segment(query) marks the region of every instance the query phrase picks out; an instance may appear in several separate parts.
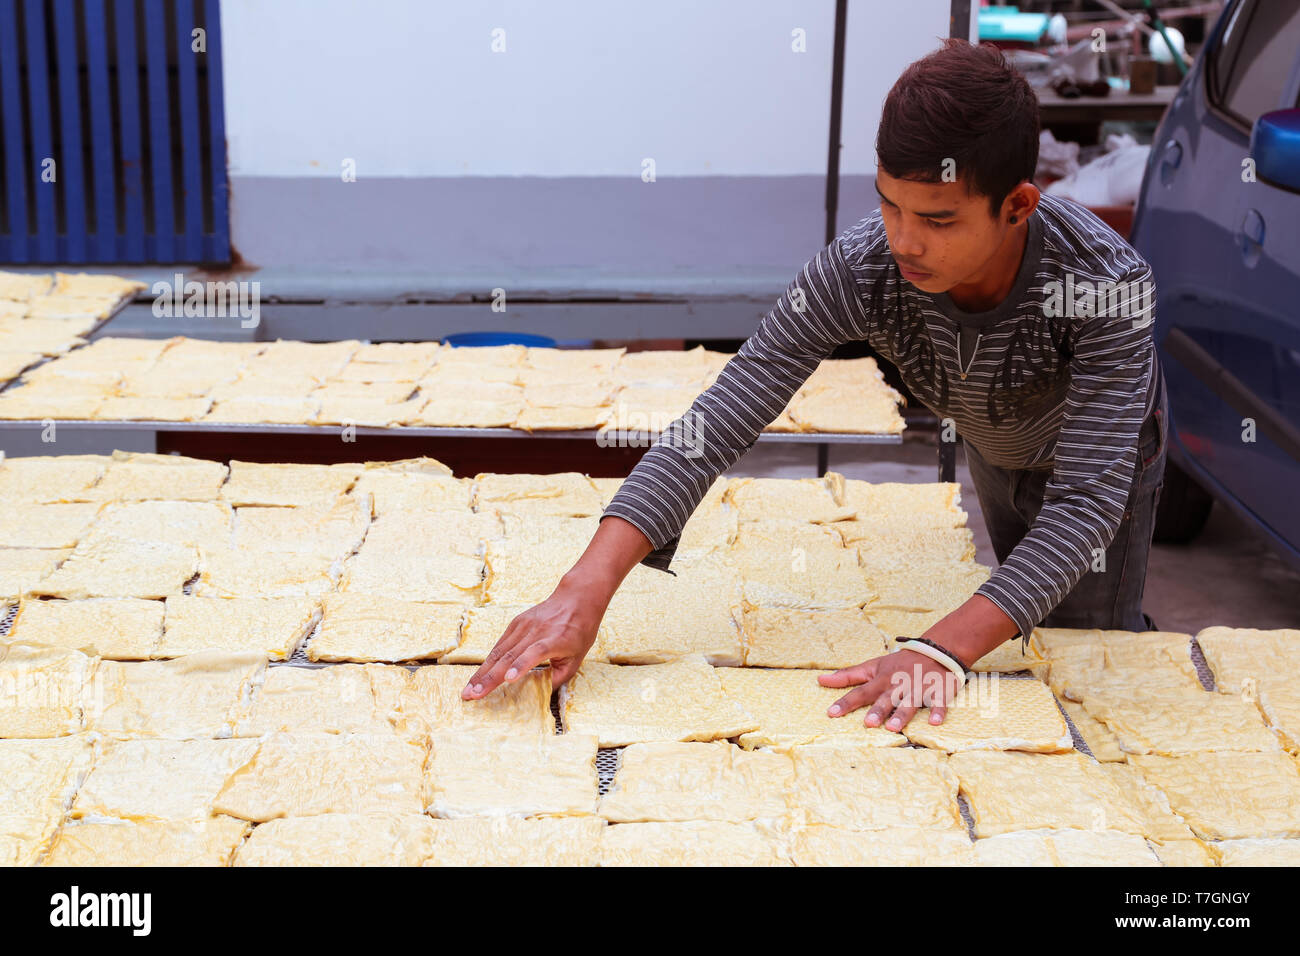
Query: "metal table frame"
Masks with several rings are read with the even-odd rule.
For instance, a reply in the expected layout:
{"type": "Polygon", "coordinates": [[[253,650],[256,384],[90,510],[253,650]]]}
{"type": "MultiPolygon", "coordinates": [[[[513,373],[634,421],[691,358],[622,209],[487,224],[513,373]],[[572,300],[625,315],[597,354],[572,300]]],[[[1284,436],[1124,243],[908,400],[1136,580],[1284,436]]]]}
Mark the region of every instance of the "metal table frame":
{"type": "MultiPolygon", "coordinates": [[[[233,433],[298,434],[328,434],[345,426],[329,424],[226,423],[211,421],[108,420],[102,419],[51,419],[59,426],[131,430],[233,433]]],[[[598,430],[548,430],[528,431],[510,428],[391,426],[347,426],[358,435],[401,435],[415,437],[550,438],[597,440],[598,430]]],[[[763,432],[759,437],[759,442],[783,442],[795,444],[902,444],[902,434],[808,433],[763,432]]],[[[0,420],[0,429],[40,428],[46,420],[0,420]]],[[[628,441],[645,439],[649,445],[658,437],[657,433],[619,432],[628,441]]]]}

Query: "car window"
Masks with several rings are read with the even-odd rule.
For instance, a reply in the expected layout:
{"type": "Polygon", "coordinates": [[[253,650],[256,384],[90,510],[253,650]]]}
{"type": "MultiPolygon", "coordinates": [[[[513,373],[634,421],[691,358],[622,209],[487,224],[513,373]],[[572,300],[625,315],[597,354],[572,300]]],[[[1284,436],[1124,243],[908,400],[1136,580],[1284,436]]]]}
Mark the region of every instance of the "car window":
{"type": "Polygon", "coordinates": [[[1209,72],[1211,93],[1218,105],[1250,126],[1260,115],[1280,107],[1284,87],[1300,53],[1300,4],[1292,0],[1239,0],[1230,12],[1223,39],[1214,53],[1209,72]]]}

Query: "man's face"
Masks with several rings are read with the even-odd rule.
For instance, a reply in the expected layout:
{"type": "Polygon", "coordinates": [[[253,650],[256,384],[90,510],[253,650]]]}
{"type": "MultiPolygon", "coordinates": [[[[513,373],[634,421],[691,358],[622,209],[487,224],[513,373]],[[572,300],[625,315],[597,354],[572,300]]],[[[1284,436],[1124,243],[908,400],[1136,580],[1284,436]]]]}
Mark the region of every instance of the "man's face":
{"type": "Polygon", "coordinates": [[[928,183],[894,178],[879,168],[876,182],[883,222],[892,253],[904,278],[919,289],[932,293],[946,292],[958,285],[978,281],[1002,243],[1008,227],[1003,219],[995,219],[990,213],[988,196],[968,193],[963,181],[928,183]]]}

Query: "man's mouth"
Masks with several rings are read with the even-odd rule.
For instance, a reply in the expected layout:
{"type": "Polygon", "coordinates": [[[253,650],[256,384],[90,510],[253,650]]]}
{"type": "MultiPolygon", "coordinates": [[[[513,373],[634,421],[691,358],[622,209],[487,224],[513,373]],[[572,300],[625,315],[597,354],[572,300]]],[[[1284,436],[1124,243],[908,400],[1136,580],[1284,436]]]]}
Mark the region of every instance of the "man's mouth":
{"type": "Polygon", "coordinates": [[[921,270],[913,268],[903,263],[899,262],[898,264],[900,271],[905,278],[911,281],[928,278],[931,274],[921,270]]]}

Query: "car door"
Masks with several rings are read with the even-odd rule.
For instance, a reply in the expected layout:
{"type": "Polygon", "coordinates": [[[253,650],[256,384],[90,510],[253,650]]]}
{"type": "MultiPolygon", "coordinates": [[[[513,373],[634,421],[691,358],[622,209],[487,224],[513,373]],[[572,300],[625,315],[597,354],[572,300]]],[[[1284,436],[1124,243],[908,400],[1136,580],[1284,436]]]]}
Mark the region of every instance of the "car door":
{"type": "Polygon", "coordinates": [[[1250,157],[1251,129],[1262,113],[1300,105],[1300,3],[1232,0],[1158,130],[1131,238],[1152,266],[1157,284],[1156,337],[1166,375],[1174,430],[1171,452],[1214,495],[1250,516],[1290,551],[1300,550],[1300,510],[1293,501],[1300,474],[1295,437],[1300,430],[1300,195],[1257,178],[1250,157]]]}

